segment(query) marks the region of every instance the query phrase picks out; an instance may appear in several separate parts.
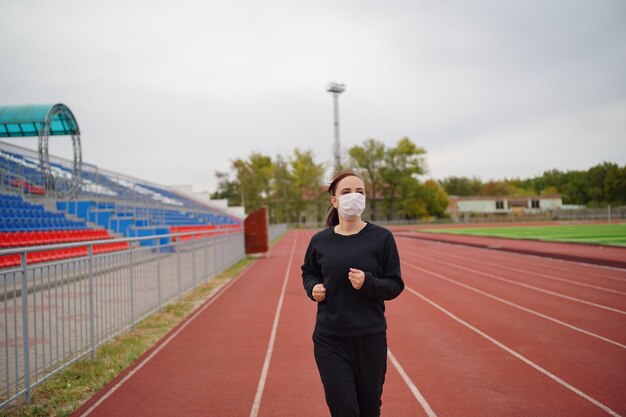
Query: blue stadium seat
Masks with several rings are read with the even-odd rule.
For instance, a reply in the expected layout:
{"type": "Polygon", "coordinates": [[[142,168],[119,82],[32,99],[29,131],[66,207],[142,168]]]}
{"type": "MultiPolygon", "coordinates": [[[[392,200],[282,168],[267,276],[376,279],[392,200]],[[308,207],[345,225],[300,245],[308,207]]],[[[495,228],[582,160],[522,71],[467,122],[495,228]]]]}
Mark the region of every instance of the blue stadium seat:
{"type": "MultiPolygon", "coordinates": [[[[57,213],[46,210],[42,205],[30,203],[17,195],[0,193],[0,230],[20,231],[25,230],[81,230],[99,226],[129,236],[132,230],[143,230],[155,233],[174,227],[241,224],[240,220],[233,218],[177,193],[156,185],[116,176],[106,171],[82,170],[83,188],[80,199],[71,201],[63,200],[56,201],[57,213]],[[90,187],[96,183],[98,187],[90,187]]],[[[11,178],[26,178],[30,184],[42,187],[44,183],[36,158],[15,152],[0,151],[0,166],[2,174],[2,181],[8,188],[12,187],[11,178]]],[[[70,173],[66,167],[53,163],[54,169],[70,173]]],[[[15,191],[26,192],[16,187],[15,191]]]]}

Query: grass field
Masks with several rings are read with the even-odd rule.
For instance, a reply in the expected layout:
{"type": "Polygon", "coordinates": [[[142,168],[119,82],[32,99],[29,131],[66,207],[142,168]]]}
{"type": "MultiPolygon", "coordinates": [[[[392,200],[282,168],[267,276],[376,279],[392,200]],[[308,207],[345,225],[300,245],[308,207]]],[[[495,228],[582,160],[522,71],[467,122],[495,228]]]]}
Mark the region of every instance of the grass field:
{"type": "Polygon", "coordinates": [[[518,239],[533,239],[549,241],[586,243],[620,246],[626,246],[626,224],[578,224],[576,225],[557,225],[535,226],[497,227],[463,228],[433,229],[421,229],[428,232],[480,236],[488,236],[518,239]]]}

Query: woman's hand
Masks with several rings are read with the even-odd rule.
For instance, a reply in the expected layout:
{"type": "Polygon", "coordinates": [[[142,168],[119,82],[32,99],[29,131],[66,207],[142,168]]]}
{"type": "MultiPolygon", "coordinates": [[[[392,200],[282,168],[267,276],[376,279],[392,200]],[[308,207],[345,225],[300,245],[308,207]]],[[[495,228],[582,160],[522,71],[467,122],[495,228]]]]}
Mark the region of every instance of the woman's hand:
{"type": "Polygon", "coordinates": [[[350,269],[350,273],[349,271],[348,277],[351,282],[352,286],[357,290],[361,288],[363,284],[365,279],[365,275],[363,271],[357,269],[351,268],[350,269]]]}
{"type": "Polygon", "coordinates": [[[320,302],[324,300],[325,298],[326,293],[326,289],[323,284],[317,284],[313,287],[312,294],[312,295],[315,300],[315,301],[320,302]]]}

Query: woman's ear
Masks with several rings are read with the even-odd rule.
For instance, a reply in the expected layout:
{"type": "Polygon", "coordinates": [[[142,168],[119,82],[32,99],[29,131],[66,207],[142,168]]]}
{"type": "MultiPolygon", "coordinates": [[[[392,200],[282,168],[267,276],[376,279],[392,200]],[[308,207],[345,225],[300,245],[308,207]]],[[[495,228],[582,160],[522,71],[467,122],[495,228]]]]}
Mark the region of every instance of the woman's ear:
{"type": "Polygon", "coordinates": [[[338,204],[337,197],[331,195],[330,197],[330,201],[333,206],[333,207],[338,208],[338,204]]]}

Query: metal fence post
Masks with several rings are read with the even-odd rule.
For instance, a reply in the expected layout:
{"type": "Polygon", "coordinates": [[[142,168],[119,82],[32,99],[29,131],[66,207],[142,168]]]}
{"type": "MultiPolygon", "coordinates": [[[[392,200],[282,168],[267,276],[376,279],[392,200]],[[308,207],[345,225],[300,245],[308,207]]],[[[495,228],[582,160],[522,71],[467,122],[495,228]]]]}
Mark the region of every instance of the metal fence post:
{"type": "Polygon", "coordinates": [[[157,283],[158,297],[158,301],[159,311],[162,307],[162,298],[161,281],[161,277],[160,256],[161,247],[160,244],[160,239],[158,239],[157,242],[157,283]]]}
{"type": "Polygon", "coordinates": [[[131,245],[129,252],[129,282],[130,300],[131,318],[131,327],[133,331],[135,328],[135,316],[134,296],[133,273],[133,250],[131,245]]]}
{"type": "Polygon", "coordinates": [[[212,255],[212,275],[215,275],[217,271],[217,260],[216,262],[217,256],[216,239],[216,235],[212,235],[211,237],[212,255]]]}
{"type": "Polygon", "coordinates": [[[220,270],[223,270],[224,268],[224,258],[225,254],[224,253],[225,246],[224,239],[225,241],[224,235],[221,235],[220,238],[220,250],[221,254],[220,265],[220,270]]]}
{"type": "Polygon", "coordinates": [[[203,240],[204,246],[203,244],[204,252],[204,277],[208,280],[208,238],[206,235],[203,240]]]}
{"type": "Polygon", "coordinates": [[[96,359],[95,342],[95,327],[94,294],[94,286],[93,279],[94,281],[93,270],[93,245],[89,243],[88,248],[88,272],[89,294],[89,306],[90,328],[91,359],[96,359]]]}
{"type": "Polygon", "coordinates": [[[179,240],[176,246],[177,262],[177,277],[178,283],[177,281],[178,287],[178,293],[179,301],[181,298],[182,289],[181,278],[181,274],[180,253],[181,245],[180,240],[179,240]]]}
{"type": "Polygon", "coordinates": [[[28,298],[27,275],[27,258],[26,251],[21,253],[22,280],[21,285],[22,313],[23,317],[23,343],[24,365],[24,381],[25,387],[24,398],[27,404],[31,404],[31,385],[30,358],[29,345],[30,341],[29,334],[28,309],[28,298]]]}
{"type": "Polygon", "coordinates": [[[196,246],[195,237],[196,236],[192,237],[192,246],[191,244],[192,252],[192,288],[195,288],[196,284],[196,246]]]}
{"type": "Polygon", "coordinates": [[[234,258],[232,250],[233,248],[233,237],[230,235],[229,234],[228,241],[228,245],[227,249],[228,253],[227,259],[228,257],[228,264],[230,265],[232,261],[234,258]]]}

